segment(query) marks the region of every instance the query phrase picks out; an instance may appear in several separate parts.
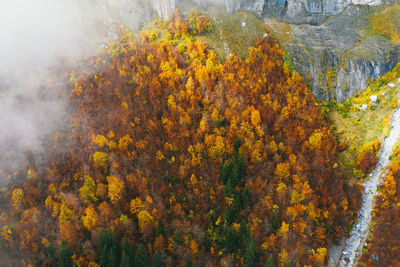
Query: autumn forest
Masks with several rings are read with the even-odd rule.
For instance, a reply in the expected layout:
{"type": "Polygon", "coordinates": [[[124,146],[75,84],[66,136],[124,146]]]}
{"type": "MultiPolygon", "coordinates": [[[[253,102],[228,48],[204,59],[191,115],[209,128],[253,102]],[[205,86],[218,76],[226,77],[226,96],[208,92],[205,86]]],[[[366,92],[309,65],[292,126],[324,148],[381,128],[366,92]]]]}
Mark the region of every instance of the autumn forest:
{"type": "MultiPolygon", "coordinates": [[[[359,209],[362,190],[360,183],[350,183],[343,173],[338,154],[341,150],[331,122],[323,113],[303,79],[293,68],[274,38],[267,34],[250,48],[246,59],[233,53],[227,60],[221,58],[196,36],[214,30],[210,18],[202,14],[194,14],[184,17],[177,14],[169,21],[157,21],[160,30],[148,30],[135,34],[116,24],[120,40],[107,46],[97,56],[83,59],[79,66],[66,69],[63,75],[67,87],[48,86],[69,103],[68,113],[59,122],[68,125],[50,136],[43,159],[28,158],[10,186],[2,194],[3,211],[0,216],[0,249],[19,261],[9,266],[122,266],[323,266],[327,264],[329,247],[348,235],[359,209]]],[[[377,213],[399,213],[399,205],[393,206],[395,193],[400,189],[390,182],[400,174],[399,166],[395,163],[378,201],[385,208],[377,213]]],[[[374,155],[368,155],[359,164],[367,173],[371,170],[370,161],[375,162],[374,155]]],[[[382,219],[376,227],[385,229],[390,221],[382,219]]],[[[7,259],[0,259],[1,266],[8,266],[7,259]]],[[[372,244],[373,250],[379,250],[379,244],[372,244]]]]}

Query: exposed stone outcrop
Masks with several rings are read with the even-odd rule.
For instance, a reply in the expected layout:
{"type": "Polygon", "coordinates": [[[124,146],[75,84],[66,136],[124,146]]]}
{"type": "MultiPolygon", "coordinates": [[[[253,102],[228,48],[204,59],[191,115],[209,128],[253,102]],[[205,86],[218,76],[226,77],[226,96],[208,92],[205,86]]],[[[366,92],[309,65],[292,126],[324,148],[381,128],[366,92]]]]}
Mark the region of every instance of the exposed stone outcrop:
{"type": "MultiPolygon", "coordinates": [[[[306,23],[317,24],[321,22],[330,15],[339,13],[351,4],[358,5],[377,5],[381,4],[383,0],[192,0],[197,4],[203,7],[209,5],[225,6],[228,12],[233,12],[241,9],[258,13],[264,12],[268,13],[281,20],[298,24],[306,23]]],[[[159,15],[163,17],[170,15],[170,10],[174,8],[176,4],[188,0],[152,0],[152,5],[159,15]]]]}
{"type": "MultiPolygon", "coordinates": [[[[351,5],[338,15],[332,17],[325,23],[319,26],[307,25],[290,25],[290,36],[285,40],[281,37],[281,43],[290,54],[297,70],[307,81],[317,99],[326,100],[334,99],[341,102],[367,87],[370,78],[375,79],[391,70],[396,65],[400,58],[400,44],[382,36],[373,34],[366,34],[370,20],[370,14],[374,14],[379,7],[363,6],[357,6],[351,5]]],[[[265,18],[266,24],[271,24],[271,18],[265,18]]]]}
{"type": "Polygon", "coordinates": [[[316,25],[322,23],[327,18],[332,15],[337,14],[344,10],[348,5],[378,5],[382,3],[382,0],[265,0],[264,12],[273,16],[281,20],[295,24],[302,24],[307,23],[316,25]]]}

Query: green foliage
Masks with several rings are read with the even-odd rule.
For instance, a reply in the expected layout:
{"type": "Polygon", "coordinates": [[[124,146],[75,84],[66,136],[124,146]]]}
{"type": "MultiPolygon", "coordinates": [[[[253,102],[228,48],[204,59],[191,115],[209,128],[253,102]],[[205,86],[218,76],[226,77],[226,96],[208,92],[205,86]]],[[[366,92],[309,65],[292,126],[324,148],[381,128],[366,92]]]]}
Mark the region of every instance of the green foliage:
{"type": "Polygon", "coordinates": [[[251,198],[250,190],[248,186],[246,185],[243,192],[242,203],[242,207],[244,207],[250,202],[251,198]]]}
{"type": "Polygon", "coordinates": [[[130,260],[130,259],[129,255],[128,255],[124,253],[123,253],[121,257],[121,262],[120,267],[132,267],[133,265],[133,264],[130,260]]]}
{"type": "Polygon", "coordinates": [[[98,249],[100,258],[100,266],[103,267],[108,267],[110,266],[115,267],[119,266],[119,255],[120,257],[119,247],[117,242],[112,232],[110,231],[105,231],[103,228],[99,233],[98,249]]]}
{"type": "Polygon", "coordinates": [[[244,177],[245,173],[245,168],[243,155],[239,155],[236,151],[234,155],[234,157],[226,161],[221,165],[220,172],[220,178],[223,183],[227,184],[230,180],[232,187],[234,187],[239,184],[244,177]]]}
{"type": "Polygon", "coordinates": [[[240,248],[240,244],[239,239],[240,239],[239,235],[235,230],[231,229],[229,229],[225,239],[225,247],[228,253],[233,253],[238,249],[240,248]]]}
{"type": "Polygon", "coordinates": [[[174,232],[173,236],[173,240],[176,245],[182,245],[183,243],[182,239],[180,238],[180,234],[178,230],[176,229],[174,232]]]}
{"type": "Polygon", "coordinates": [[[240,223],[240,226],[238,231],[237,231],[233,229],[229,229],[226,235],[225,241],[224,244],[226,249],[228,253],[234,253],[240,251],[243,253],[246,249],[248,243],[249,245],[249,240],[252,240],[250,232],[245,223],[243,219],[242,219],[240,223]]]}
{"type": "Polygon", "coordinates": [[[233,193],[233,189],[232,185],[231,180],[227,180],[229,181],[225,184],[224,188],[224,192],[225,196],[231,196],[233,193]]]}
{"type": "Polygon", "coordinates": [[[65,241],[62,241],[61,246],[59,261],[59,266],[62,267],[73,267],[73,263],[72,258],[71,258],[73,254],[71,250],[68,247],[65,241]]]}
{"type": "Polygon", "coordinates": [[[157,237],[161,236],[165,236],[164,228],[164,224],[161,218],[160,217],[157,221],[155,236],[157,237]]]}
{"type": "Polygon", "coordinates": [[[286,67],[292,72],[296,71],[295,70],[295,68],[291,58],[290,53],[285,53],[285,54],[283,58],[285,68],[286,67]]]}
{"type": "Polygon", "coordinates": [[[237,218],[237,214],[240,212],[241,208],[241,204],[240,195],[236,194],[234,198],[233,204],[229,207],[226,207],[225,212],[225,219],[228,225],[232,224],[235,220],[237,218]]]}
{"type": "Polygon", "coordinates": [[[163,267],[165,266],[161,258],[161,257],[158,252],[155,252],[153,258],[153,266],[156,267],[163,267]]]}
{"type": "Polygon", "coordinates": [[[148,254],[146,247],[143,244],[139,244],[135,254],[135,266],[138,267],[151,267],[150,262],[148,254]]]}
{"type": "Polygon", "coordinates": [[[252,240],[252,237],[246,249],[244,257],[244,261],[247,265],[249,267],[255,266],[256,260],[256,244],[253,238],[252,240]]]}
{"type": "Polygon", "coordinates": [[[119,266],[124,267],[132,267],[134,264],[135,255],[134,250],[130,243],[129,242],[127,237],[125,236],[124,235],[122,246],[122,250],[121,265],[119,266]]]}
{"type": "Polygon", "coordinates": [[[247,243],[250,238],[251,238],[251,234],[250,231],[246,225],[246,224],[243,218],[242,220],[241,218],[239,230],[240,237],[240,241],[242,244],[247,243]]]}
{"type": "Polygon", "coordinates": [[[274,260],[273,256],[274,255],[270,254],[264,266],[265,267],[274,267],[276,266],[274,260]]]}
{"type": "Polygon", "coordinates": [[[234,148],[236,153],[239,153],[239,150],[243,143],[240,139],[236,139],[234,143],[234,148]]]}
{"type": "Polygon", "coordinates": [[[269,217],[269,222],[272,228],[272,229],[274,232],[277,231],[278,227],[279,227],[279,223],[277,213],[274,211],[271,215],[270,219],[269,217]]]}

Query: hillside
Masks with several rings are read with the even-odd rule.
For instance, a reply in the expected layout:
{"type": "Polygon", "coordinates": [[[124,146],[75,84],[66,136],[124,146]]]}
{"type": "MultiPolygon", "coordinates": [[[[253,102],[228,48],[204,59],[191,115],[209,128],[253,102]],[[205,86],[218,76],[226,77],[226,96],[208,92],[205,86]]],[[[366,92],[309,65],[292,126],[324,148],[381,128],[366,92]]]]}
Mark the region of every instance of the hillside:
{"type": "Polygon", "coordinates": [[[371,232],[369,237],[363,247],[362,255],[359,262],[359,266],[375,266],[379,265],[388,266],[395,266],[400,263],[399,260],[400,241],[396,238],[400,232],[398,221],[399,213],[399,177],[400,179],[399,164],[400,160],[399,155],[399,148],[398,144],[392,155],[390,165],[388,168],[388,173],[384,182],[380,188],[380,192],[376,201],[376,206],[373,215],[373,221],[371,224],[371,232]]]}
{"type": "Polygon", "coordinates": [[[80,68],[69,71],[69,91],[64,92],[70,103],[67,129],[55,133],[47,148],[44,161],[29,160],[23,166],[17,182],[1,195],[8,206],[1,215],[1,250],[7,251],[8,257],[0,259],[0,264],[7,266],[11,257],[21,265],[54,266],[265,266],[323,265],[327,260],[327,250],[334,242],[345,236],[352,224],[359,205],[361,189],[346,182],[338,161],[338,144],[332,133],[332,125],[325,119],[301,77],[284,62],[284,54],[274,39],[269,36],[259,39],[244,60],[234,54],[222,63],[215,52],[197,38],[214,30],[207,16],[196,14],[185,19],[175,15],[171,22],[159,21],[156,28],[134,35],[124,28],[119,28],[120,41],[109,45],[101,54],[82,62],[80,68]]]}

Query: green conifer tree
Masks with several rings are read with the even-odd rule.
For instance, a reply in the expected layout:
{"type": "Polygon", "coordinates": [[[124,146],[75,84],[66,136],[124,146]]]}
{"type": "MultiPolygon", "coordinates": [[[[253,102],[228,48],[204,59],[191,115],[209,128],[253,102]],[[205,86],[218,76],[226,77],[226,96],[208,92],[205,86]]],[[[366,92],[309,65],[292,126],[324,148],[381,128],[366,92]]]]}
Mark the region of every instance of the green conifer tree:
{"type": "Polygon", "coordinates": [[[127,236],[124,236],[122,244],[122,251],[121,262],[120,266],[123,267],[133,267],[134,265],[134,250],[128,240],[127,236]]]}
{"type": "Polygon", "coordinates": [[[255,266],[256,260],[256,244],[253,238],[252,237],[246,249],[244,257],[244,261],[247,265],[249,267],[255,266]]]}
{"type": "Polygon", "coordinates": [[[61,246],[59,262],[60,267],[73,267],[73,263],[72,258],[71,258],[73,254],[69,248],[68,247],[65,241],[62,241],[61,246]]]}
{"type": "Polygon", "coordinates": [[[265,267],[275,267],[274,259],[273,258],[272,254],[270,254],[264,266],[265,267]]]}
{"type": "Polygon", "coordinates": [[[148,253],[146,247],[142,244],[140,244],[137,249],[135,255],[135,267],[150,267],[150,263],[148,253]]]}
{"type": "Polygon", "coordinates": [[[159,218],[157,222],[156,229],[156,231],[155,236],[158,237],[162,235],[163,236],[165,236],[164,227],[163,221],[159,218]]]}
{"type": "Polygon", "coordinates": [[[161,258],[161,257],[157,251],[155,254],[154,252],[153,261],[153,267],[164,267],[164,264],[161,258]]]}

